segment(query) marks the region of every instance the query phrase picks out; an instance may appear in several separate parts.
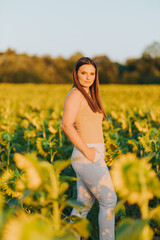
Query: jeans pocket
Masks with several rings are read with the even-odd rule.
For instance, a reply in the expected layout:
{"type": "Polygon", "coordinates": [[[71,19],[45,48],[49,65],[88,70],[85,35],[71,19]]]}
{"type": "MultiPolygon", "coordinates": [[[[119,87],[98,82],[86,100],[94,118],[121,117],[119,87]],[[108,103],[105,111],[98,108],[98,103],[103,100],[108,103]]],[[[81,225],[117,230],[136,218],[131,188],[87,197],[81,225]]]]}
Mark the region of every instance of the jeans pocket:
{"type": "Polygon", "coordinates": [[[100,152],[97,152],[96,150],[94,160],[93,162],[97,162],[98,161],[100,152]]]}
{"type": "Polygon", "coordinates": [[[97,152],[95,152],[95,154],[93,162],[97,161],[96,160],[97,152]]]}
{"type": "Polygon", "coordinates": [[[104,153],[100,151],[99,152],[95,152],[95,155],[93,163],[96,163],[100,161],[104,158],[104,153]]]}

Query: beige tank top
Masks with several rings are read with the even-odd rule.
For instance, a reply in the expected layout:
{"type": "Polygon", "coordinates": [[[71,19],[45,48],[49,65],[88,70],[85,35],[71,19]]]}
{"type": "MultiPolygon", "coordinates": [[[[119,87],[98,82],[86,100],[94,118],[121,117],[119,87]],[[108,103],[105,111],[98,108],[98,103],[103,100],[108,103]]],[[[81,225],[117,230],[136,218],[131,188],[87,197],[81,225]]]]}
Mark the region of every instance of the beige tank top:
{"type": "Polygon", "coordinates": [[[74,125],[77,131],[83,140],[87,143],[104,143],[104,139],[102,127],[103,114],[98,112],[93,112],[85,98],[84,98],[83,102],[82,102],[78,111],[74,125]]]}

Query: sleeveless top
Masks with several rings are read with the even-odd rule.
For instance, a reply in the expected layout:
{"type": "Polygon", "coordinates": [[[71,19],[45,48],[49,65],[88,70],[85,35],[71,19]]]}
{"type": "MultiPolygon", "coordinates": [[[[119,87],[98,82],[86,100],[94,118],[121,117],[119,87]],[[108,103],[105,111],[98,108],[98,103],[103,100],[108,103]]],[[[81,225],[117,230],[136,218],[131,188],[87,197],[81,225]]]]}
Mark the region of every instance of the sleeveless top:
{"type": "Polygon", "coordinates": [[[77,114],[76,119],[74,123],[74,126],[77,131],[83,140],[87,143],[104,143],[104,139],[102,127],[103,113],[95,112],[94,113],[88,104],[87,100],[84,98],[85,101],[82,103],[81,104],[77,114]]]}

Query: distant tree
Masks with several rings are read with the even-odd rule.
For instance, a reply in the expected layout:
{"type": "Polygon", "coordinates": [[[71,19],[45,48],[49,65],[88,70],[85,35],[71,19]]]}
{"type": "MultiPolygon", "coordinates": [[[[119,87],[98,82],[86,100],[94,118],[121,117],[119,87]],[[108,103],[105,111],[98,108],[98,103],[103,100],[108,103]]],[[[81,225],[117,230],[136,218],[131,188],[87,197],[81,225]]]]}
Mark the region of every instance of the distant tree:
{"type": "Polygon", "coordinates": [[[118,70],[118,74],[116,83],[125,83],[121,81],[123,81],[123,77],[124,73],[126,70],[126,65],[124,64],[120,64],[122,63],[115,62],[115,64],[118,70]]]}
{"type": "Polygon", "coordinates": [[[13,50],[10,48],[8,48],[6,52],[5,53],[5,54],[10,55],[16,54],[15,50],[13,50]]]}
{"type": "Polygon", "coordinates": [[[56,83],[71,83],[72,81],[72,71],[70,71],[69,66],[69,64],[68,59],[66,59],[61,56],[60,56],[56,58],[55,58],[53,62],[54,62],[54,66],[56,73],[56,83]]]}
{"type": "Polygon", "coordinates": [[[80,58],[84,56],[81,52],[76,52],[76,53],[72,55],[69,59],[70,62],[74,62],[74,63],[80,58]]]}
{"type": "Polygon", "coordinates": [[[44,62],[47,66],[51,66],[53,63],[53,59],[48,55],[44,55],[42,58],[44,62]]]}
{"type": "MultiPolygon", "coordinates": [[[[37,55],[30,56],[25,53],[19,54],[15,51],[9,48],[6,52],[0,52],[0,82],[22,83],[26,82],[41,83],[55,83],[59,84],[68,83],[73,83],[73,68],[76,62],[79,58],[83,57],[83,53],[77,52],[69,58],[67,59],[60,56],[56,58],[53,58],[48,55],[45,55],[41,57],[35,56],[37,55]]],[[[108,57],[104,55],[100,56],[96,56],[92,59],[97,63],[97,65],[99,72],[99,80],[100,84],[112,83],[133,84],[148,84],[152,83],[160,84],[160,58],[159,54],[160,44],[154,43],[144,51],[144,53],[141,58],[132,58],[127,60],[125,64],[121,64],[117,62],[112,62],[108,57]]]]}
{"type": "Polygon", "coordinates": [[[99,82],[102,83],[113,83],[117,82],[118,73],[118,69],[116,64],[111,61],[107,56],[103,55],[101,56],[97,56],[93,58],[95,61],[97,65],[99,72],[99,82]]]}
{"type": "Polygon", "coordinates": [[[127,59],[125,66],[125,71],[123,72],[122,83],[139,84],[145,84],[160,83],[160,58],[151,58],[150,56],[144,55],[140,58],[127,59]]]}
{"type": "Polygon", "coordinates": [[[156,42],[154,42],[146,48],[142,54],[142,57],[149,57],[153,58],[160,57],[160,43],[155,41],[156,42]]]}
{"type": "Polygon", "coordinates": [[[71,73],[71,77],[70,82],[72,82],[72,75],[74,66],[77,60],[84,56],[81,52],[77,52],[71,56],[68,60],[68,71],[71,73]]]}

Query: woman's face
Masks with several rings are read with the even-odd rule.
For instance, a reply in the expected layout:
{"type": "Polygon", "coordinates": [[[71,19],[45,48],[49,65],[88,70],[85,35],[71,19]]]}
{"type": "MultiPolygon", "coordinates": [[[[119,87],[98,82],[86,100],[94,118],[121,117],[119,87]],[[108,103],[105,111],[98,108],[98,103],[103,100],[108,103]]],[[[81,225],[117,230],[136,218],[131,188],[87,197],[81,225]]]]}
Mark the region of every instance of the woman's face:
{"type": "Polygon", "coordinates": [[[95,79],[95,67],[91,64],[85,64],[81,66],[80,66],[77,73],[78,77],[78,79],[80,83],[82,86],[83,87],[85,88],[85,91],[86,89],[88,93],[89,89],[89,88],[93,83],[95,79]]]}

